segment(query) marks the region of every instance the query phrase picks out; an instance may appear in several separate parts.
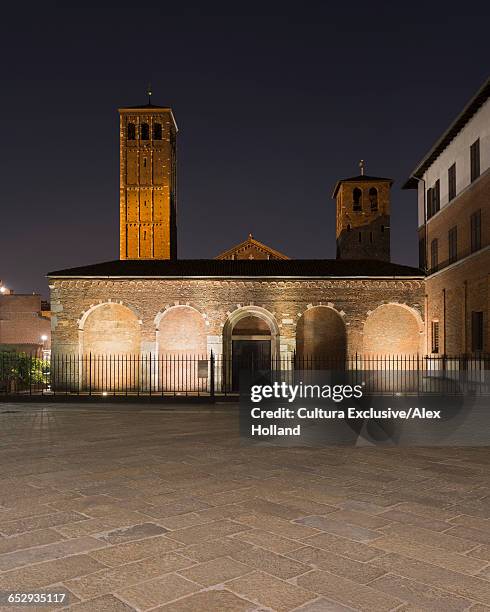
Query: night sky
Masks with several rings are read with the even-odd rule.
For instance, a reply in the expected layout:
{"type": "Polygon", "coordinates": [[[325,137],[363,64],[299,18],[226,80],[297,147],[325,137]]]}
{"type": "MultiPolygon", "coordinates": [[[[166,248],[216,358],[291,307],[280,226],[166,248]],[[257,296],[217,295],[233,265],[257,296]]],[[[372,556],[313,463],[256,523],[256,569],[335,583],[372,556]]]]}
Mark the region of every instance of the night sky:
{"type": "Polygon", "coordinates": [[[170,3],[77,3],[20,3],[2,11],[1,167],[0,279],[17,292],[47,292],[47,271],[118,258],[119,221],[118,106],[145,104],[147,82],[152,82],[154,104],[172,106],[178,125],[178,225],[180,258],[209,258],[245,239],[248,233],[294,258],[330,258],[335,256],[334,201],[330,198],[336,180],[359,174],[358,159],[366,159],[367,174],[395,178],[392,194],[392,260],[417,266],[416,193],[400,187],[415,165],[490,73],[488,31],[490,11],[483,3],[451,7],[450,3],[325,3],[322,10],[295,3],[290,11],[285,4],[280,15],[211,15],[190,10],[178,16],[170,14],[170,3]]]}

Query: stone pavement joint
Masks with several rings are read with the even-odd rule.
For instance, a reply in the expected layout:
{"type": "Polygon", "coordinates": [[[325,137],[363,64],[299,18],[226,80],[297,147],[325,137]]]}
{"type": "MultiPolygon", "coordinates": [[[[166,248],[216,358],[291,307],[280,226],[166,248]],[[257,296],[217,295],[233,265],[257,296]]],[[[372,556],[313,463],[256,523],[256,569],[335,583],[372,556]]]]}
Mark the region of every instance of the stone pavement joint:
{"type": "Polygon", "coordinates": [[[70,590],[69,609],[78,612],[127,612],[133,610],[161,610],[165,612],[321,612],[429,610],[478,612],[490,608],[490,517],[488,482],[489,448],[295,448],[239,446],[237,406],[191,407],[180,404],[167,412],[148,405],[15,404],[15,412],[2,414],[3,435],[0,453],[0,590],[43,591],[70,590]]]}

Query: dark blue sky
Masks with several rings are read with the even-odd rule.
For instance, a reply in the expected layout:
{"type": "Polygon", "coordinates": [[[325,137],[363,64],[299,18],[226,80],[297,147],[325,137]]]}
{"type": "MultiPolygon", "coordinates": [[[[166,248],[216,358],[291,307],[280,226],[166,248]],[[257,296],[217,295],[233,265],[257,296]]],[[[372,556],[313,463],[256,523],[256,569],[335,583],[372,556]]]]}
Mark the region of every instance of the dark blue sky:
{"type": "Polygon", "coordinates": [[[153,103],[172,106],[178,123],[178,209],[179,257],[184,258],[212,257],[245,238],[250,230],[259,239],[295,258],[327,258],[335,256],[334,203],[330,195],[337,179],[357,174],[359,158],[366,159],[368,174],[393,177],[392,208],[392,260],[416,266],[417,252],[415,193],[400,190],[405,177],[490,73],[488,27],[490,12],[484,3],[471,5],[471,15],[446,3],[325,3],[323,10],[298,4],[275,15],[212,15],[189,11],[174,17],[163,2],[125,4],[21,4],[2,15],[2,93],[0,105],[2,199],[0,278],[18,292],[46,291],[46,271],[118,258],[118,106],[144,103],[147,81],[153,83],[153,103]]]}

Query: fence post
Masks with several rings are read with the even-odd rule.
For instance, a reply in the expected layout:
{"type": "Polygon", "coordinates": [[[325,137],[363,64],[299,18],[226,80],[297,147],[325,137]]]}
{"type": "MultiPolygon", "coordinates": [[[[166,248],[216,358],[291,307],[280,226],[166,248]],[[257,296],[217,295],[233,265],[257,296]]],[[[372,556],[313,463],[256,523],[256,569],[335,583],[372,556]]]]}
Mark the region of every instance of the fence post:
{"type": "Polygon", "coordinates": [[[211,350],[210,357],[210,397],[213,402],[214,402],[215,398],[215,359],[213,350],[211,350]]]}
{"type": "Polygon", "coordinates": [[[150,352],[149,358],[150,362],[149,377],[149,394],[151,398],[152,392],[152,353],[150,352]]]}

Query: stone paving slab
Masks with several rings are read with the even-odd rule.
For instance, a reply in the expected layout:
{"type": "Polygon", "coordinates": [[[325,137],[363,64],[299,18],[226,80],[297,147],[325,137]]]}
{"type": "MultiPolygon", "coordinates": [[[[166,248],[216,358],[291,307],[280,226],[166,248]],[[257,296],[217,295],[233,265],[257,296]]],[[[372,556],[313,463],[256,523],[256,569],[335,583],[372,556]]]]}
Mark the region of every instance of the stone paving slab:
{"type": "Polygon", "coordinates": [[[489,448],[309,448],[240,447],[236,406],[179,406],[164,411],[148,406],[16,404],[16,412],[0,414],[6,435],[0,446],[0,590],[70,590],[73,595],[69,609],[81,612],[123,612],[145,610],[172,612],[249,612],[448,611],[469,610],[479,612],[490,609],[490,510],[488,484],[489,448]]]}

